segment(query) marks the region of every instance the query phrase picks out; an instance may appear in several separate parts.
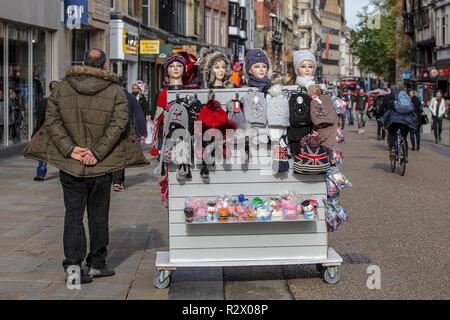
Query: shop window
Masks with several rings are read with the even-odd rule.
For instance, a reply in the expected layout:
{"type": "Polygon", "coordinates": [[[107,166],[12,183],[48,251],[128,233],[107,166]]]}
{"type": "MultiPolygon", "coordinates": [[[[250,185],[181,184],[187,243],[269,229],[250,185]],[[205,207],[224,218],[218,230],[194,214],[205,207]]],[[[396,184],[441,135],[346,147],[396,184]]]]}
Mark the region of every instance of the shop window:
{"type": "Polygon", "coordinates": [[[85,30],[74,30],[73,32],[72,49],[72,65],[81,65],[83,61],[85,52],[89,49],[89,32],[85,30]]]}
{"type": "Polygon", "coordinates": [[[5,109],[4,87],[5,83],[4,74],[4,67],[3,63],[4,59],[4,28],[3,23],[0,23],[0,146],[6,145],[6,138],[8,134],[7,131],[7,123],[8,115],[5,109]]]}
{"type": "Polygon", "coordinates": [[[8,28],[8,76],[9,80],[8,82],[9,90],[8,108],[9,144],[16,144],[28,140],[30,133],[29,100],[28,74],[29,72],[29,50],[28,29],[17,26],[10,25],[8,28]]]}

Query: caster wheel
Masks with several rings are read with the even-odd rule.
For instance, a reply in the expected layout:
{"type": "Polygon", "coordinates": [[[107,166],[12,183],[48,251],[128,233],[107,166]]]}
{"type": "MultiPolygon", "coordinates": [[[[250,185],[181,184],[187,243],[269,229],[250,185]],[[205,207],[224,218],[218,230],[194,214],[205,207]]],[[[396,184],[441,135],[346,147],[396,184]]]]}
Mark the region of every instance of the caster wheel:
{"type": "Polygon", "coordinates": [[[331,276],[332,272],[331,272],[330,268],[329,268],[325,270],[324,275],[324,281],[329,284],[337,284],[340,279],[340,275],[338,270],[336,268],[336,271],[334,273],[334,277],[331,276]]]}
{"type": "Polygon", "coordinates": [[[322,275],[323,275],[326,269],[324,269],[326,268],[321,265],[323,264],[316,264],[316,268],[318,272],[322,275]]]}
{"type": "Polygon", "coordinates": [[[163,289],[168,288],[171,282],[171,276],[169,276],[161,282],[160,279],[161,271],[159,271],[154,275],[153,282],[153,283],[156,288],[163,289]]]}

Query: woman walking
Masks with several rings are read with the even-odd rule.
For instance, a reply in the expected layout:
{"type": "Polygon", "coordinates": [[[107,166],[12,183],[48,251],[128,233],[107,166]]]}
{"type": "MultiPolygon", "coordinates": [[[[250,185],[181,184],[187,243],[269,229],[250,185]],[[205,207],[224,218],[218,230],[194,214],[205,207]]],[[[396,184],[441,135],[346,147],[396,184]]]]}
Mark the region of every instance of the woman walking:
{"type": "Polygon", "coordinates": [[[434,131],[435,141],[436,145],[440,140],[441,142],[442,124],[443,119],[445,112],[445,99],[443,98],[443,94],[442,90],[438,89],[436,93],[436,97],[434,97],[431,101],[430,106],[430,110],[432,114],[432,118],[434,131]]]}

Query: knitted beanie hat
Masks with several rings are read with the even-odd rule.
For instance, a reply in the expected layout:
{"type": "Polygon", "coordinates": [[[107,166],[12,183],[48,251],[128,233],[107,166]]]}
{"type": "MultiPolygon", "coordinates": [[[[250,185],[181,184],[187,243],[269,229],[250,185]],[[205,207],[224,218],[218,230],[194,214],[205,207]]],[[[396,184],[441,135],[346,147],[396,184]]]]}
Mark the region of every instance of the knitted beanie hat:
{"type": "Polygon", "coordinates": [[[254,64],[259,63],[265,63],[268,67],[268,71],[270,67],[270,62],[265,52],[259,49],[254,49],[250,51],[249,51],[245,57],[245,62],[244,60],[245,66],[245,71],[249,76],[250,72],[250,69],[254,64]]]}
{"type": "Polygon", "coordinates": [[[277,86],[273,86],[269,91],[269,94],[273,97],[268,101],[267,110],[267,121],[269,126],[275,126],[288,127],[290,126],[289,117],[289,102],[287,98],[280,92],[282,91],[277,90],[277,86]]]}
{"type": "Polygon", "coordinates": [[[299,76],[298,71],[298,67],[302,61],[309,60],[313,62],[315,66],[315,69],[317,69],[317,62],[315,56],[308,50],[302,50],[298,51],[295,51],[293,57],[293,62],[295,70],[297,76],[299,76]]]}
{"type": "Polygon", "coordinates": [[[168,75],[168,69],[170,65],[176,61],[182,64],[184,69],[184,72],[187,72],[187,65],[185,60],[181,54],[172,52],[168,54],[164,62],[164,70],[166,75],[168,75]]]}

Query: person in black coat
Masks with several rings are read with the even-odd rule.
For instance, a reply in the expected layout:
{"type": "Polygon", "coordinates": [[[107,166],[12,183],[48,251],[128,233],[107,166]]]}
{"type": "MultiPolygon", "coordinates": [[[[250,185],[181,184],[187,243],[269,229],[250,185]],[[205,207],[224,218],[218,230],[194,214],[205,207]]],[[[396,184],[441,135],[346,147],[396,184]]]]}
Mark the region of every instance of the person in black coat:
{"type": "Polygon", "coordinates": [[[142,92],[140,88],[137,84],[133,84],[132,89],[132,93],[137,99],[142,109],[142,110],[145,115],[145,120],[148,122],[150,119],[150,109],[149,104],[145,96],[142,92]]]}
{"type": "MultiPolygon", "coordinates": [[[[33,137],[37,133],[44,123],[45,121],[45,116],[47,104],[47,98],[39,101],[37,109],[35,115],[35,126],[32,135],[33,137]]],[[[39,161],[38,163],[37,172],[36,176],[32,180],[40,182],[44,181],[47,171],[47,162],[39,161]]],[[[50,95],[58,85],[58,81],[52,81],[49,86],[50,95]]]]}
{"type": "Polygon", "coordinates": [[[413,104],[414,104],[415,112],[417,116],[418,122],[418,126],[416,130],[412,129],[410,129],[410,138],[411,142],[412,150],[413,151],[417,150],[418,152],[420,149],[420,129],[422,125],[422,106],[420,101],[418,97],[417,91],[413,90],[412,89],[409,93],[410,96],[413,104]],[[416,146],[417,144],[417,148],[416,150],[416,146]]]}
{"type": "MultiPolygon", "coordinates": [[[[128,92],[127,88],[128,86],[126,78],[122,76],[119,81],[119,83],[122,87],[126,96],[128,103],[129,119],[130,123],[135,130],[137,135],[143,142],[147,136],[146,123],[145,115],[143,110],[139,102],[135,96],[128,92]]],[[[113,172],[113,185],[114,191],[124,191],[125,169],[121,169],[113,172]]]]}

